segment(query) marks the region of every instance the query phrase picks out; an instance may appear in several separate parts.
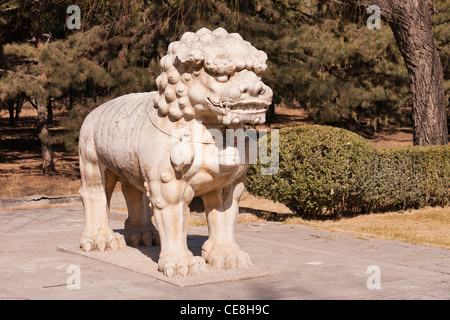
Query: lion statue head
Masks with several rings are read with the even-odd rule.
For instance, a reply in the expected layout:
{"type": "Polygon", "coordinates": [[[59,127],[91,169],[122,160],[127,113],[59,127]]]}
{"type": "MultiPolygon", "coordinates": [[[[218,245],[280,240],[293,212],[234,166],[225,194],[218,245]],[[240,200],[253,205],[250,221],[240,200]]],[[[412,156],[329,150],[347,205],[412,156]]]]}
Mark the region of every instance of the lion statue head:
{"type": "Polygon", "coordinates": [[[267,56],[263,51],[258,50],[236,33],[229,33],[221,27],[213,31],[203,28],[194,33],[186,32],[179,41],[172,42],[169,46],[168,53],[161,60],[161,74],[157,77],[156,82],[159,93],[155,99],[155,106],[159,112],[160,116],[168,116],[173,122],[183,118],[187,120],[198,118],[206,119],[226,125],[242,123],[258,124],[265,122],[265,115],[268,107],[271,103],[273,94],[271,89],[261,81],[260,75],[265,71],[267,56]]]}

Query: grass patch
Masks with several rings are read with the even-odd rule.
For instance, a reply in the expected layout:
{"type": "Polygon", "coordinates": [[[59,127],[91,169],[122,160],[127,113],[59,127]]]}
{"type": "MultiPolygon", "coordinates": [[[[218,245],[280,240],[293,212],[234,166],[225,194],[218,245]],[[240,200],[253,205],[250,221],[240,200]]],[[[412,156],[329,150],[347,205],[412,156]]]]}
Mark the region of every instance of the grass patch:
{"type": "Polygon", "coordinates": [[[29,175],[12,175],[8,177],[0,177],[0,198],[9,198],[22,197],[39,194],[42,195],[77,195],[80,187],[80,180],[69,177],[50,175],[43,175],[37,176],[29,175]]]}
{"type": "Polygon", "coordinates": [[[379,239],[392,240],[397,240],[415,244],[426,245],[431,245],[440,247],[450,249],[450,207],[428,207],[416,210],[411,210],[400,212],[391,212],[379,214],[370,214],[336,220],[308,220],[297,217],[286,218],[285,223],[292,224],[300,224],[312,226],[322,229],[327,229],[334,232],[343,232],[356,234],[358,236],[371,236],[379,239]]]}

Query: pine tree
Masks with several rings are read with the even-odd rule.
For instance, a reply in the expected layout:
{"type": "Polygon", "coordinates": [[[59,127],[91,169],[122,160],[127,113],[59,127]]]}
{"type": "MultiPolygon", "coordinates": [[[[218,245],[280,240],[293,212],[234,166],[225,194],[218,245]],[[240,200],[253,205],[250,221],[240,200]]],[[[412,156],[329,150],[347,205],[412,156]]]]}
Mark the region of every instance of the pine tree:
{"type": "MultiPolygon", "coordinates": [[[[380,30],[369,30],[365,24],[365,10],[356,11],[335,1],[323,0],[294,1],[286,0],[216,0],[196,1],[188,0],[128,1],[118,0],[114,1],[80,0],[70,1],[49,0],[42,2],[46,7],[40,12],[41,36],[41,47],[37,49],[35,21],[33,6],[37,1],[11,0],[0,4],[0,27],[11,32],[0,34],[0,100],[5,108],[18,105],[19,97],[51,113],[53,106],[65,110],[68,116],[63,121],[67,134],[62,137],[52,137],[47,140],[49,144],[62,141],[71,149],[76,147],[78,130],[85,115],[102,102],[127,93],[156,90],[155,80],[160,71],[159,60],[165,55],[169,43],[178,39],[185,31],[195,31],[203,27],[214,29],[221,26],[231,32],[238,32],[255,46],[269,54],[268,68],[262,78],[274,91],[274,105],[304,108],[316,123],[367,125],[376,129],[388,124],[408,123],[410,119],[405,114],[412,102],[409,93],[408,73],[391,30],[384,25],[380,30]],[[79,5],[82,13],[81,31],[65,29],[66,9],[69,4],[79,5]]],[[[436,7],[443,12],[433,17],[436,43],[443,62],[446,93],[450,94],[448,67],[448,4],[443,0],[437,0],[436,7]]]]}
{"type": "Polygon", "coordinates": [[[445,98],[447,106],[447,113],[450,117],[450,2],[445,0],[435,0],[435,11],[431,18],[433,26],[433,35],[440,58],[444,75],[444,84],[445,98]]]}
{"type": "Polygon", "coordinates": [[[85,53],[71,47],[72,43],[66,40],[59,40],[51,41],[50,36],[45,42],[42,22],[43,18],[42,12],[51,7],[48,1],[47,8],[43,8],[43,2],[33,1],[30,8],[31,14],[30,22],[35,28],[30,29],[33,33],[33,43],[13,43],[4,45],[2,50],[6,68],[0,80],[0,98],[4,101],[28,101],[37,111],[37,135],[41,144],[43,161],[42,168],[45,173],[55,172],[55,168],[53,159],[52,146],[55,140],[50,133],[49,126],[51,126],[54,102],[66,99],[78,99],[84,95],[96,94],[111,83],[111,78],[103,68],[83,56],[85,53]]]}
{"type": "Polygon", "coordinates": [[[431,16],[435,9],[433,2],[429,0],[418,1],[408,0],[399,0],[394,3],[387,0],[348,0],[347,2],[354,5],[366,7],[376,5],[380,11],[382,17],[389,25],[392,30],[408,71],[412,101],[413,137],[414,145],[448,145],[448,134],[446,104],[445,98],[443,72],[439,54],[433,39],[431,16]]]}

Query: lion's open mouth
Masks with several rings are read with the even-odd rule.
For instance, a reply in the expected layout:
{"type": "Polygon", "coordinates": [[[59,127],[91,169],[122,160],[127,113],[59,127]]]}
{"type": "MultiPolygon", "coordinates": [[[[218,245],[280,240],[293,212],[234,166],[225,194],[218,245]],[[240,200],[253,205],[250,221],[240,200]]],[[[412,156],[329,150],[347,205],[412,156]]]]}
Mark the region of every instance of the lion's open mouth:
{"type": "Polygon", "coordinates": [[[213,101],[208,97],[206,98],[211,110],[212,111],[219,116],[219,117],[225,125],[232,124],[230,123],[237,124],[242,122],[246,123],[255,124],[265,123],[265,117],[268,106],[271,104],[271,101],[253,99],[249,100],[243,100],[235,102],[223,102],[217,103],[213,101]]]}

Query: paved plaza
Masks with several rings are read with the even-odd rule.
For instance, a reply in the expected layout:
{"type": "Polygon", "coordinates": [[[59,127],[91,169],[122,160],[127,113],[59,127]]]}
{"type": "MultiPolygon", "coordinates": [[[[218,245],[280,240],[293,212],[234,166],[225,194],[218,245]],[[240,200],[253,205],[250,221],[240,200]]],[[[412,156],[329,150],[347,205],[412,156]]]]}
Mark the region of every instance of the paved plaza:
{"type": "MultiPolygon", "coordinates": [[[[237,243],[250,255],[255,266],[243,271],[227,271],[216,273],[210,269],[204,275],[191,278],[165,278],[156,270],[159,248],[127,248],[115,252],[111,251],[85,253],[78,249],[78,242],[84,227],[83,206],[74,202],[73,206],[37,207],[0,211],[0,299],[206,299],[243,299],[247,300],[302,299],[450,299],[450,250],[429,246],[414,245],[397,241],[389,241],[321,230],[312,227],[271,222],[238,224],[236,231],[237,243]]],[[[202,243],[207,239],[207,226],[189,227],[188,245],[194,254],[200,255],[202,243]]],[[[113,229],[122,233],[126,214],[114,210],[114,206],[125,206],[120,196],[115,194],[110,222],[113,229]]]]}

